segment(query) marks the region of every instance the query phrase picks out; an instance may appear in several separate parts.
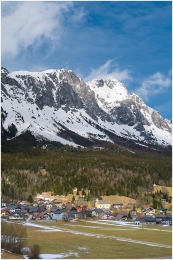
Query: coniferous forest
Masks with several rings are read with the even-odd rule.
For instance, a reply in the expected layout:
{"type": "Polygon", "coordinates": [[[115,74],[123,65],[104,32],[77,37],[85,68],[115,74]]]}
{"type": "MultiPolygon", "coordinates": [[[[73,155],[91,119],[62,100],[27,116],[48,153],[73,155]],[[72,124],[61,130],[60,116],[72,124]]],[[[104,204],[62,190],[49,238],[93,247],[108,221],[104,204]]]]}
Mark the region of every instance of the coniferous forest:
{"type": "Polygon", "coordinates": [[[32,197],[38,193],[45,191],[50,191],[54,194],[61,195],[65,195],[72,194],[72,190],[76,187],[79,190],[86,189],[90,189],[90,195],[94,197],[100,197],[106,195],[120,195],[130,197],[135,199],[143,192],[150,192],[153,188],[153,184],[171,186],[172,180],[172,160],[170,151],[161,151],[150,150],[150,152],[143,150],[133,152],[128,148],[116,145],[104,149],[94,148],[80,148],[76,149],[71,147],[67,147],[56,143],[47,144],[43,143],[37,143],[34,138],[29,137],[25,135],[19,139],[14,139],[10,142],[2,139],[1,166],[1,191],[4,198],[10,199],[25,200],[32,197]],[[29,138],[30,142],[26,139],[29,138]]]}

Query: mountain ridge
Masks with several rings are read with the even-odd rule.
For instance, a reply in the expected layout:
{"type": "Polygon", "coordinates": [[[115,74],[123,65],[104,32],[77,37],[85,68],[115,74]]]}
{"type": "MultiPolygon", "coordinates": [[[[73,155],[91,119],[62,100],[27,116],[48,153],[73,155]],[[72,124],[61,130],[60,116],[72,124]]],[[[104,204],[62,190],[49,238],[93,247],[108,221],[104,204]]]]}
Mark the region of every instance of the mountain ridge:
{"type": "Polygon", "coordinates": [[[114,145],[116,137],[124,138],[135,142],[141,142],[148,145],[158,145],[163,147],[172,145],[172,122],[160,116],[158,112],[148,106],[135,94],[130,95],[124,85],[113,78],[105,80],[99,79],[85,82],[76,75],[73,71],[64,69],[58,70],[48,70],[41,72],[27,72],[29,71],[10,72],[2,66],[1,71],[1,126],[2,133],[8,132],[12,125],[16,128],[14,138],[28,130],[39,140],[41,139],[58,142],[75,147],[79,145],[76,137],[74,141],[74,134],[86,139],[94,145],[101,142],[105,142],[114,145]],[[68,137],[64,132],[68,130],[68,137]],[[112,134],[106,134],[107,131],[112,134]]]}

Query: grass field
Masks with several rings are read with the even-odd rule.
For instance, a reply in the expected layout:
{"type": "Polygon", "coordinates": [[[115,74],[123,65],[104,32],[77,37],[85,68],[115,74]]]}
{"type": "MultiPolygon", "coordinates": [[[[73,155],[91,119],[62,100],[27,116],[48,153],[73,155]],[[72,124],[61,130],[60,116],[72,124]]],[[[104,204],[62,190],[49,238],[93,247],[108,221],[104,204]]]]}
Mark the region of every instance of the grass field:
{"type": "Polygon", "coordinates": [[[27,226],[28,238],[27,246],[30,246],[34,244],[40,244],[42,254],[70,254],[65,258],[71,259],[79,258],[82,259],[135,259],[158,258],[160,257],[171,258],[172,252],[171,246],[172,244],[172,233],[170,227],[157,227],[159,226],[151,227],[147,226],[139,228],[131,226],[111,225],[111,223],[102,224],[104,223],[102,222],[95,223],[83,221],[70,222],[58,221],[48,222],[39,221],[31,223],[40,225],[41,227],[32,226],[27,226]],[[52,227],[52,230],[47,229],[52,227]]]}
{"type": "Polygon", "coordinates": [[[1,259],[23,259],[23,256],[11,253],[3,251],[1,253],[1,259]]]}

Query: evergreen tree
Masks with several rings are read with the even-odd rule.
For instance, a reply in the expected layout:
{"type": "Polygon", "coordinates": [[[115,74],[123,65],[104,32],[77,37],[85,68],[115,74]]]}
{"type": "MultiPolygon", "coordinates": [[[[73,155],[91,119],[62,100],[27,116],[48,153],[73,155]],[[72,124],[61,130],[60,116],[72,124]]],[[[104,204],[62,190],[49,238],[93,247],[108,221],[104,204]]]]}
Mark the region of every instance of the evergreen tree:
{"type": "Polygon", "coordinates": [[[74,195],[72,198],[72,203],[74,203],[75,199],[74,195]]]}
{"type": "Polygon", "coordinates": [[[132,219],[132,217],[129,211],[127,218],[128,216],[128,219],[132,219]]]}
{"type": "Polygon", "coordinates": [[[82,197],[83,195],[86,199],[86,193],[84,189],[82,191],[82,197]]]}
{"type": "Polygon", "coordinates": [[[27,200],[28,202],[33,203],[33,199],[32,195],[29,195],[27,200]]]}
{"type": "Polygon", "coordinates": [[[90,201],[91,199],[90,192],[88,191],[87,197],[87,201],[90,201]]]}

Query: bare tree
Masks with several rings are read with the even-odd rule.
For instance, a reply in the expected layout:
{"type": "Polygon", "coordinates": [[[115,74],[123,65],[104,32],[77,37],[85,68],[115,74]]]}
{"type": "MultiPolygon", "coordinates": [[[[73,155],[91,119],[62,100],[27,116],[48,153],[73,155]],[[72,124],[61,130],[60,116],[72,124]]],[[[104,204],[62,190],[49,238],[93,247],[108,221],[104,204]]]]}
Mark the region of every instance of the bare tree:
{"type": "Polygon", "coordinates": [[[30,251],[28,255],[30,259],[39,259],[40,257],[39,258],[40,250],[40,246],[37,244],[33,245],[30,249],[30,251]]]}
{"type": "Polygon", "coordinates": [[[23,226],[15,223],[10,223],[2,222],[1,227],[1,235],[2,233],[1,240],[1,244],[2,248],[3,248],[15,253],[21,253],[21,249],[24,247],[26,240],[27,236],[26,227],[23,226]]]}

